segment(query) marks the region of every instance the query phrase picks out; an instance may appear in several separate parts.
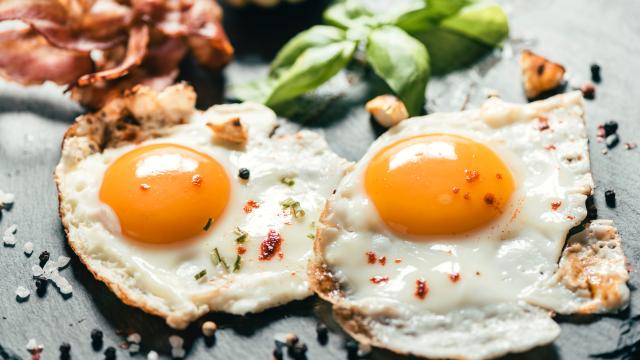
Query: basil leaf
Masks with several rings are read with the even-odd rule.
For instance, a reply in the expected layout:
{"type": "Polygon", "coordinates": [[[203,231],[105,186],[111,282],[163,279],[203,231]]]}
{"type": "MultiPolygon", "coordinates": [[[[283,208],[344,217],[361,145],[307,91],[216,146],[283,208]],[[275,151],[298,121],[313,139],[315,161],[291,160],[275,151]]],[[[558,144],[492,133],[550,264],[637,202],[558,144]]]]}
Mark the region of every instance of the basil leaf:
{"type": "Polygon", "coordinates": [[[336,43],[307,49],[295,62],[288,70],[284,71],[276,81],[271,93],[264,103],[268,106],[273,106],[284,102],[290,100],[316,88],[331,78],[347,65],[353,55],[356,48],[356,43],[351,41],[344,41],[336,43]]]}
{"type": "Polygon", "coordinates": [[[234,85],[229,89],[229,93],[227,96],[232,99],[237,99],[243,101],[250,101],[263,103],[272,91],[274,85],[276,81],[271,78],[264,78],[250,82],[234,85]]]}
{"type": "Polygon", "coordinates": [[[433,74],[441,75],[473,64],[476,60],[492,51],[493,47],[480,42],[455,32],[440,27],[436,27],[432,29],[414,36],[426,46],[430,55],[430,66],[433,74]]]}
{"type": "Polygon", "coordinates": [[[443,20],[439,25],[443,28],[454,31],[481,42],[490,46],[498,46],[508,35],[509,29],[507,16],[499,5],[485,2],[480,2],[474,5],[466,7],[456,14],[443,20]]]}
{"type": "Polygon", "coordinates": [[[373,18],[374,16],[370,10],[365,7],[362,3],[355,1],[345,1],[334,4],[324,11],[323,18],[326,23],[346,30],[350,28],[368,26],[375,22],[373,18]]]}
{"type": "Polygon", "coordinates": [[[425,92],[430,70],[429,65],[429,56],[425,46],[402,30],[394,26],[385,26],[375,30],[370,34],[366,53],[368,61],[377,75],[381,77],[405,104],[411,115],[418,115],[422,112],[425,101],[425,92]]]}
{"type": "Polygon", "coordinates": [[[396,18],[393,24],[410,33],[423,32],[431,28],[436,25],[438,21],[454,14],[470,3],[470,0],[425,0],[426,6],[421,7],[405,13],[396,18]]]}
{"type": "Polygon", "coordinates": [[[300,33],[291,39],[279,52],[271,65],[270,76],[277,77],[277,74],[293,65],[299,56],[305,51],[310,48],[326,45],[344,40],[346,35],[344,30],[331,26],[326,26],[318,25],[300,33]]]}

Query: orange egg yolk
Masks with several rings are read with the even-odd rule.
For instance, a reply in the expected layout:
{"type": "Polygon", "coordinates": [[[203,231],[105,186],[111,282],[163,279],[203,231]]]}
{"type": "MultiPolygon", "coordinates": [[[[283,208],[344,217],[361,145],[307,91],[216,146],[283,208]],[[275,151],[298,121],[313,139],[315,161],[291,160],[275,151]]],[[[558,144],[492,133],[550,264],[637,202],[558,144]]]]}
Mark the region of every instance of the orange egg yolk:
{"type": "Polygon", "coordinates": [[[141,242],[155,244],[163,244],[190,239],[202,234],[222,215],[230,196],[230,181],[222,165],[210,156],[181,145],[169,144],[156,144],[141,147],[124,154],[112,163],[105,172],[100,191],[100,200],[114,211],[119,221],[121,231],[126,237],[141,242]]]}
{"type": "Polygon", "coordinates": [[[473,140],[458,135],[442,134],[428,134],[403,139],[385,147],[373,157],[365,172],[365,189],[385,224],[396,233],[417,236],[454,234],[463,233],[486,225],[502,214],[515,188],[514,178],[508,168],[495,152],[488,147],[473,140]]]}

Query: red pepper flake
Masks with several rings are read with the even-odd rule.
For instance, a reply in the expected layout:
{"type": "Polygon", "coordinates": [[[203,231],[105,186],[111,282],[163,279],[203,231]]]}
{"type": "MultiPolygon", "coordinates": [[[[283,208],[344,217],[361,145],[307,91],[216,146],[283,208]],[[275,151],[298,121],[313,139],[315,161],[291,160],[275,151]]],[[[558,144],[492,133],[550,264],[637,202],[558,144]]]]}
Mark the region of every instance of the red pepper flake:
{"type": "Polygon", "coordinates": [[[638,145],[636,143],[632,143],[626,142],[625,141],[624,146],[626,150],[631,150],[637,148],[638,145]]]}
{"type": "Polygon", "coordinates": [[[371,283],[375,284],[379,284],[388,282],[389,279],[388,276],[381,276],[377,275],[371,278],[370,279],[371,283]]]}
{"type": "Polygon", "coordinates": [[[460,188],[455,186],[452,188],[452,192],[455,194],[459,193],[460,189],[460,188]]]}
{"type": "Polygon", "coordinates": [[[248,200],[243,209],[246,214],[247,214],[251,213],[254,209],[259,208],[260,204],[253,200],[248,200]]]}
{"type": "Polygon", "coordinates": [[[196,174],[192,176],[192,180],[191,181],[193,185],[200,186],[202,182],[202,177],[198,174],[196,174]]]}
{"type": "Polygon", "coordinates": [[[486,193],[483,199],[485,203],[485,204],[489,205],[493,205],[495,201],[495,195],[494,195],[491,193],[486,193]]]}
{"type": "Polygon", "coordinates": [[[553,209],[554,211],[558,209],[561,205],[562,204],[561,201],[553,201],[551,204],[552,211],[553,209]]]}
{"type": "Polygon", "coordinates": [[[463,195],[464,199],[469,200],[470,198],[470,194],[471,193],[467,192],[463,195]]]}
{"type": "Polygon", "coordinates": [[[458,282],[460,279],[460,274],[458,273],[453,273],[449,274],[449,279],[454,283],[458,282]]]}
{"type": "Polygon", "coordinates": [[[547,146],[546,145],[545,149],[550,150],[556,150],[556,146],[552,144],[551,144],[547,146]]]}
{"type": "Polygon", "coordinates": [[[479,172],[475,170],[471,170],[465,169],[465,178],[466,182],[472,182],[477,181],[480,175],[479,172]]]}
{"type": "Polygon", "coordinates": [[[386,264],[386,256],[383,256],[378,258],[378,263],[379,261],[380,265],[385,266],[386,264]]]}
{"type": "Polygon", "coordinates": [[[398,258],[397,257],[394,261],[394,263],[399,264],[402,262],[402,259],[398,258]]]}
{"type": "Polygon", "coordinates": [[[571,215],[567,215],[566,218],[570,220],[574,220],[575,218],[575,217],[571,215]]]}
{"type": "Polygon", "coordinates": [[[416,281],[416,289],[415,296],[422,300],[426,297],[429,291],[429,288],[425,280],[419,279],[417,280],[416,281]]]}
{"type": "Polygon", "coordinates": [[[372,251],[370,251],[366,253],[367,257],[367,260],[368,264],[375,264],[376,262],[376,254],[372,251]]]}
{"type": "Polygon", "coordinates": [[[496,179],[501,180],[502,180],[503,177],[502,174],[498,173],[496,173],[496,179]]]}
{"type": "Polygon", "coordinates": [[[279,257],[281,253],[280,249],[282,241],[282,238],[279,233],[275,230],[271,229],[268,233],[267,237],[261,244],[259,259],[262,261],[267,260],[271,260],[276,253],[280,252],[279,257]]]}
{"type": "Polygon", "coordinates": [[[148,190],[152,187],[151,186],[145,183],[141,183],[143,184],[140,184],[140,189],[144,190],[148,190]]]}
{"type": "Polygon", "coordinates": [[[549,129],[550,127],[548,122],[548,118],[544,116],[539,116],[538,119],[538,129],[539,131],[543,131],[549,129]]]}
{"type": "Polygon", "coordinates": [[[237,247],[237,254],[240,255],[244,255],[246,253],[247,249],[243,246],[241,246],[241,245],[237,247]]]}

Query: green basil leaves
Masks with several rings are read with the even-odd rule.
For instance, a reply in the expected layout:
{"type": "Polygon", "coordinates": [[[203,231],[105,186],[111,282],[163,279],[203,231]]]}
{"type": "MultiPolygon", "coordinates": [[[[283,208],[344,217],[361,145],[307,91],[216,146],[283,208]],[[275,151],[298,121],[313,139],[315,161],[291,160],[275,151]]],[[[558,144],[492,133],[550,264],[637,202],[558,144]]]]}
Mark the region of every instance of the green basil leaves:
{"type": "Polygon", "coordinates": [[[402,0],[404,5],[388,11],[384,2],[382,7],[371,7],[363,0],[343,0],[329,7],[324,14],[325,25],[315,26],[295,36],[279,52],[271,65],[268,78],[235,88],[234,94],[243,100],[259,101],[269,106],[282,109],[293,100],[306,93],[314,90],[330,79],[348,65],[355,56],[359,60],[354,63],[370,66],[373,70],[405,104],[411,116],[423,113],[427,83],[432,69],[436,74],[467,65],[483,54],[485,50],[498,46],[508,35],[508,24],[507,17],[499,6],[483,0],[402,0]]]}
{"type": "Polygon", "coordinates": [[[385,26],[372,31],[369,37],[366,52],[366,57],[376,74],[382,78],[404,103],[411,115],[420,115],[425,101],[425,91],[430,72],[429,67],[429,57],[426,47],[420,42],[396,26],[385,26]]]}

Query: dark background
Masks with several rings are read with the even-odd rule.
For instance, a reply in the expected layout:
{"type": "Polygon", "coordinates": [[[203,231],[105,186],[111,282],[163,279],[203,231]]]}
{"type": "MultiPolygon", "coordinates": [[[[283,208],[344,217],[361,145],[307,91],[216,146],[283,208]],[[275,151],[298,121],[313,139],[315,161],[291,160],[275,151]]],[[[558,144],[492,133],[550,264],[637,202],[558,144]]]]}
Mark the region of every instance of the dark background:
{"type": "MultiPolygon", "coordinates": [[[[122,304],[103,284],[93,279],[67,245],[57,215],[57,198],[51,172],[58,160],[61,136],[82,109],[65,98],[52,86],[25,88],[0,81],[0,189],[17,194],[15,205],[0,215],[0,232],[15,222],[18,227],[16,248],[0,247],[0,359],[29,358],[24,346],[31,337],[44,345],[43,359],[58,359],[58,346],[64,341],[71,343],[73,359],[98,359],[104,356],[91,348],[89,335],[92,328],[101,328],[105,335],[105,346],[118,346],[126,336],[122,333],[137,331],[142,335],[143,351],[169,352],[168,335],[179,334],[186,339],[187,359],[270,359],[275,332],[294,332],[309,346],[308,359],[346,359],[345,337],[331,320],[329,307],[315,297],[261,313],[244,317],[215,314],[204,317],[216,321],[221,328],[214,342],[205,342],[200,335],[200,320],[181,333],[168,328],[163,320],[122,304]],[[65,300],[51,285],[45,297],[37,297],[29,269],[43,250],[73,258],[70,267],[60,273],[73,284],[73,296],[65,300]],[[322,346],[316,340],[315,325],[320,320],[330,326],[329,344],[322,346]],[[20,285],[28,287],[33,293],[27,302],[17,303],[14,291],[20,285]],[[28,241],[35,243],[34,255],[27,259],[21,245],[28,241]]],[[[495,89],[508,101],[524,103],[517,57],[521,49],[530,48],[566,66],[568,70],[568,89],[589,79],[589,65],[594,62],[601,64],[603,82],[597,86],[596,100],[587,102],[587,122],[591,146],[592,170],[596,185],[595,200],[599,217],[614,219],[623,237],[623,245],[631,266],[632,301],[630,308],[617,315],[559,318],[563,333],[554,344],[509,357],[515,359],[639,359],[640,333],[640,296],[636,290],[640,281],[635,269],[640,268],[639,213],[640,148],[627,151],[622,144],[603,156],[603,144],[595,142],[597,125],[611,119],[619,121],[621,142],[640,141],[640,5],[634,0],[601,1],[593,0],[504,0],[503,4],[510,18],[511,36],[504,49],[488,55],[470,68],[432,79],[428,91],[427,111],[455,111],[480,105],[489,89],[495,89]],[[603,194],[606,189],[615,189],[618,200],[616,209],[606,208],[603,194]]],[[[319,21],[328,1],[307,0],[306,3],[267,10],[255,8],[225,10],[225,27],[237,51],[236,60],[220,75],[196,69],[188,60],[182,65],[183,78],[196,85],[199,97],[198,106],[204,108],[228,98],[223,89],[264,74],[269,60],[289,37],[319,21]]],[[[372,86],[350,82],[343,74],[331,82],[318,101],[312,101],[283,128],[290,130],[303,126],[323,131],[334,151],[348,159],[357,160],[381,131],[363,110],[363,103],[384,87],[379,80],[371,79],[372,86]]],[[[374,351],[372,359],[398,358],[384,351],[374,351]]],[[[371,78],[371,74],[356,70],[355,77],[371,78]]],[[[129,358],[129,353],[118,349],[118,358],[129,358]]]]}

